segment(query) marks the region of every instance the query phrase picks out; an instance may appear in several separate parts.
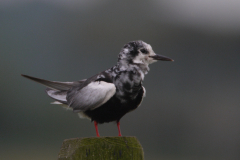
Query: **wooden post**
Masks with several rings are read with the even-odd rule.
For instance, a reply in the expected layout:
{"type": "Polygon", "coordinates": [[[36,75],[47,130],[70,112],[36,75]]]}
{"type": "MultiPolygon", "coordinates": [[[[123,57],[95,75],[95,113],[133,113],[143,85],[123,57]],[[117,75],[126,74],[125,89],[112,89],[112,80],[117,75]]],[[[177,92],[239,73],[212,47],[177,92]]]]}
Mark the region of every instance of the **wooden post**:
{"type": "Polygon", "coordinates": [[[111,160],[144,160],[143,149],[136,137],[93,137],[91,138],[80,138],[70,139],[64,140],[58,156],[58,160],[111,160]]]}

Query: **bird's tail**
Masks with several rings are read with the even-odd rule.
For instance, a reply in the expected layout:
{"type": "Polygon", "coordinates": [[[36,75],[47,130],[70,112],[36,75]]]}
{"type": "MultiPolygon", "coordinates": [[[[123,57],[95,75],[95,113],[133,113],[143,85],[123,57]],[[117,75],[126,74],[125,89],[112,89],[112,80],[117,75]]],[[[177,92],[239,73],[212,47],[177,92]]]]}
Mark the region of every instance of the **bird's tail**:
{"type": "Polygon", "coordinates": [[[46,90],[46,92],[48,95],[49,96],[55,100],[57,101],[52,103],[55,104],[66,104],[67,106],[67,99],[66,101],[67,91],[73,86],[77,84],[79,84],[83,81],[71,82],[64,82],[50,81],[38,78],[32,77],[27,75],[23,75],[22,73],[22,76],[29,79],[44,85],[48,87],[46,90]]]}

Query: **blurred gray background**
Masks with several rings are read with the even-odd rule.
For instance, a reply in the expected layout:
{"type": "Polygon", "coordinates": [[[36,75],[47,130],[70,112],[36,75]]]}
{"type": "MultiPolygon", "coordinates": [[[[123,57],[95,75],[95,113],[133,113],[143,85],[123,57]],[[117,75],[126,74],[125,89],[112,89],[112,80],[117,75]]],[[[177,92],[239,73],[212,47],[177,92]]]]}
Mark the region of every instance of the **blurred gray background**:
{"type": "MultiPolygon", "coordinates": [[[[22,160],[31,159],[35,160],[52,159],[57,159],[58,152],[64,139],[95,136],[94,124],[87,120],[79,119],[77,115],[58,106],[49,104],[53,101],[45,94],[45,87],[21,77],[20,73],[55,81],[73,81],[87,78],[116,64],[118,54],[122,46],[126,43],[133,40],[142,40],[152,45],[155,52],[173,58],[175,62],[159,62],[150,66],[151,70],[145,78],[144,85],[147,91],[147,95],[142,104],[137,110],[126,115],[121,121],[122,135],[127,136],[136,136],[143,146],[146,160],[193,160],[240,160],[240,154],[240,29],[240,1],[228,0],[209,1],[185,0],[176,1],[160,0],[139,1],[83,0],[34,0],[0,0],[0,91],[0,160],[22,160]]],[[[117,128],[114,123],[99,125],[100,136],[117,136],[117,128]]]]}

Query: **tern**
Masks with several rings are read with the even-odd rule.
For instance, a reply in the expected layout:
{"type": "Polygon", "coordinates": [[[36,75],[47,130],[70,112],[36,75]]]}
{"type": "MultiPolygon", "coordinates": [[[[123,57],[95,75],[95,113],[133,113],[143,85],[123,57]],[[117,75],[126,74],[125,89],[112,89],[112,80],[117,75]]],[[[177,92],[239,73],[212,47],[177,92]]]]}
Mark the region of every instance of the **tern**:
{"type": "Polygon", "coordinates": [[[116,65],[89,78],[78,81],[68,82],[50,81],[22,74],[22,76],[29,79],[47,86],[46,92],[48,96],[55,100],[54,104],[60,104],[73,110],[73,112],[78,113],[81,118],[87,118],[94,122],[97,137],[99,137],[98,124],[106,123],[115,121],[117,123],[118,131],[118,136],[122,136],[120,129],[120,119],[127,113],[136,109],[141,103],[146,93],[146,91],[142,84],[145,76],[149,71],[149,65],[159,60],[164,61],[173,61],[172,59],[155,53],[150,45],[140,40],[136,41],[132,41],[124,45],[118,56],[117,64],[116,65]]]}

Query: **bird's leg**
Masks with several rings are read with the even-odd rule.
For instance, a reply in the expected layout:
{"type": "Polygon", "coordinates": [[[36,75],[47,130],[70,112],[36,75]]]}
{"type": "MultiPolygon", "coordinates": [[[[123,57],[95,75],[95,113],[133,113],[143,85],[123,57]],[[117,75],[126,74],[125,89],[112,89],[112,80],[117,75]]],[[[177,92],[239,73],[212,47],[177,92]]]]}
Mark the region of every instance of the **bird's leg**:
{"type": "Polygon", "coordinates": [[[122,136],[121,133],[120,127],[120,123],[121,122],[117,121],[118,133],[119,133],[118,136],[122,136]]]}
{"type": "Polygon", "coordinates": [[[96,131],[97,137],[100,137],[98,130],[98,124],[95,120],[94,123],[96,131]]]}

